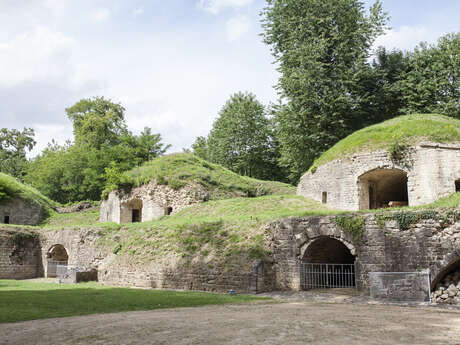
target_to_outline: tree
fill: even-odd
[[[202,136],[198,136],[192,146],[193,154],[203,159],[208,160],[208,143],[206,138]]]
[[[118,144],[122,136],[128,133],[125,121],[124,114],[125,109],[120,104],[114,103],[101,97],[96,97],[92,99],[82,99],[73,106],[66,109],[67,116],[73,122],[75,141],[77,145],[85,144],[98,149],[104,144],[111,145]]]
[[[460,33],[446,35],[440,38],[437,45],[428,45],[424,43],[419,44],[412,53],[409,53],[409,66],[408,71],[404,74],[399,86],[407,103],[403,109],[404,113],[438,113],[453,117],[460,118]]]
[[[281,155],[281,164],[290,169],[290,178],[294,182],[306,171],[316,157],[336,142],[353,131],[363,126],[362,114],[358,83],[360,76],[367,67],[367,60],[370,48],[376,37],[383,31],[386,19],[379,0],[371,7],[369,16],[365,13],[363,2],[356,0],[338,0],[334,1],[314,0],[267,0],[267,7],[263,10],[264,42],[270,45],[281,75],[278,85],[283,106],[279,107],[276,117],[278,124]]]
[[[269,119],[265,115],[264,107],[253,94],[238,92],[231,96],[221,110],[207,139],[198,138],[194,150],[203,155],[207,146],[206,155],[210,161],[220,164],[237,173],[261,179],[275,179],[279,177],[279,170],[276,163],[276,148],[272,130]]]
[[[26,155],[27,151],[31,151],[36,144],[34,137],[34,130],[31,128],[25,128],[21,131],[14,129],[9,130],[3,127],[0,131],[0,171],[13,176],[21,180],[23,180],[27,167],[28,160],[27,160]]]
[[[101,98],[85,99],[65,110],[74,123],[75,143],[67,142],[63,147],[53,142],[39,155],[31,161],[26,178],[28,182],[50,198],[63,203],[85,200],[99,200],[104,189],[109,179],[113,179],[113,171],[123,172],[165,153],[170,146],[162,143],[161,135],[152,133],[151,129],[147,127],[137,136],[132,134],[127,128],[124,117],[124,107]]]

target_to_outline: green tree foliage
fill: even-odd
[[[63,147],[53,142],[39,155],[30,164],[26,181],[54,200],[64,203],[83,200],[98,200],[107,183],[113,183],[114,176],[165,153],[169,146],[162,143],[160,134],[154,134],[151,129],[147,127],[138,135],[133,135],[127,128],[124,117],[124,108],[120,105],[101,98],[95,98],[91,100],[86,99],[67,109],[69,116],[74,122],[75,143],[67,142]]]
[[[16,129],[1,128],[0,131],[0,172],[6,173],[15,177],[22,181],[26,172],[28,161],[26,157],[26,152],[32,150],[36,143],[34,139],[34,130],[31,128],[25,128],[21,131]]]
[[[96,97],[92,99],[82,99],[74,105],[66,109],[67,116],[72,121],[74,129],[75,143],[78,145],[86,144],[94,148],[98,149],[104,144],[109,145],[118,144],[122,136],[128,134],[128,132],[124,117],[124,113],[125,109],[119,104],[114,103],[101,97]]]
[[[192,146],[192,148],[193,154],[203,159],[208,160],[209,160],[208,155],[208,145],[207,138],[206,138],[202,136],[198,136]]]
[[[318,155],[346,135],[363,126],[363,110],[359,108],[363,102],[361,98],[359,82],[368,67],[367,60],[370,48],[376,37],[383,31],[386,19],[379,0],[371,7],[369,15],[365,13],[363,2],[356,0],[338,0],[334,1],[314,0],[267,0],[267,7],[263,10],[264,42],[270,45],[281,74],[278,86],[284,106],[280,107],[276,117],[279,128],[279,139],[281,147],[281,164],[289,168],[291,180],[296,181]]]
[[[202,137],[198,137],[193,147],[194,153],[201,157],[222,165],[239,174],[260,179],[282,179],[282,172],[277,165],[278,153],[277,142],[274,138],[274,131],[270,121],[266,116],[264,107],[253,94],[240,92],[232,95],[221,110],[207,139]]]
[[[445,35],[439,39],[437,45],[428,45],[422,42],[413,52],[409,53],[409,66],[408,71],[404,74],[399,86],[404,95],[404,99],[406,104],[403,110],[406,113],[438,113],[457,118],[460,118],[460,33]]]

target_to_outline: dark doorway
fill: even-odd
[[[165,215],[169,215],[167,216],[171,215],[172,211],[173,213],[173,208],[171,207],[166,207],[165,210]]]
[[[363,174],[358,179],[358,183],[360,192],[359,199],[359,209],[374,209],[390,207],[399,207],[408,205],[407,175],[404,171],[396,169],[376,169]]]
[[[327,192],[322,192],[322,202],[323,204],[327,204]]]
[[[456,192],[460,192],[460,179],[459,179],[455,181],[455,190]]]
[[[10,217],[11,216],[7,215],[5,216],[4,217],[4,224],[9,224],[10,222]]]
[[[133,224],[135,222],[141,222],[141,217],[140,210],[138,209],[133,209],[132,212],[132,220]]]

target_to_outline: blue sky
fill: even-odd
[[[72,127],[65,115],[65,109],[84,97],[103,96],[125,105],[128,125],[133,132],[137,133],[147,126],[162,134],[165,142],[173,145],[172,151],[178,151],[192,144],[196,136],[207,134],[219,110],[231,94],[238,91],[251,91],[264,103],[275,102],[277,97],[274,89],[278,76],[268,47],[261,42],[259,13],[266,3],[262,0],[72,0],[0,0],[0,111],[1,127],[15,128],[32,127],[36,130],[37,147],[33,153],[39,152],[53,137],[61,143],[72,136]],[[384,9],[389,12],[391,29],[375,43],[390,48],[412,49],[419,41],[435,42],[438,37],[446,33],[460,30],[460,0],[431,1],[425,0],[383,0]]]

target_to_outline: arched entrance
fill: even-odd
[[[407,172],[397,169],[384,169],[378,168],[365,173],[358,178],[359,198],[359,209],[374,209],[398,206],[408,206]]]
[[[57,277],[59,269],[63,268],[67,269],[68,261],[68,255],[67,251],[63,245],[59,244],[54,244],[48,251],[46,255],[47,261],[47,272],[46,277]]]
[[[355,257],[347,246],[339,240],[326,236],[321,236],[308,245],[304,253],[300,267],[301,289],[328,288],[347,288],[356,287],[355,278]]]

